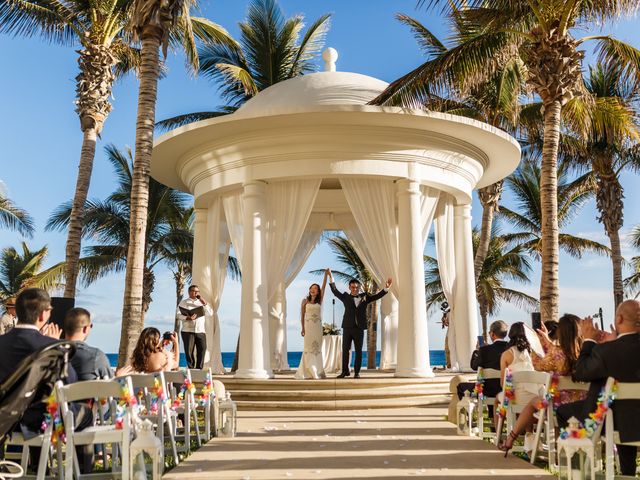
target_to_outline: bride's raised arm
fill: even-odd
[[[320,296],[321,296],[320,300],[322,303],[324,297],[325,289],[327,281],[329,269],[325,269],[325,272],[323,282],[321,287]]]

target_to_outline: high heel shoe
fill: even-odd
[[[509,452],[513,446],[513,444],[519,435],[517,434],[512,430],[513,431],[510,431],[507,437],[504,442],[498,445],[498,449],[502,451],[504,451],[504,458],[507,458]]]

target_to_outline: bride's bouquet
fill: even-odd
[[[341,332],[339,328],[333,324],[325,323],[323,323],[323,336],[330,335],[340,335]]]

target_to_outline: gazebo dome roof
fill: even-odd
[[[328,105],[365,105],[380,94],[389,85],[385,82],[372,77],[356,73],[331,71],[324,71],[297,77],[278,83],[260,92],[240,108],[236,114],[244,116],[262,116],[295,108]]]

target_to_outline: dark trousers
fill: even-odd
[[[575,417],[582,421],[586,418],[589,412],[585,412],[585,401],[579,401],[558,406],[556,414],[560,429],[566,427],[570,418]],[[621,474],[624,475],[635,476],[636,468],[637,447],[625,445],[616,445],[620,462]]]
[[[183,341],[185,355],[188,368],[202,369],[204,364],[204,360],[206,349],[206,333],[200,333],[186,332],[182,331],[181,334]]]
[[[352,342],[353,342],[355,351],[355,361],[354,368],[355,374],[359,374],[362,363],[362,351],[364,336],[364,330],[357,328],[343,328],[342,364],[342,373],[348,376],[350,372],[349,363],[350,356],[349,354]]]

